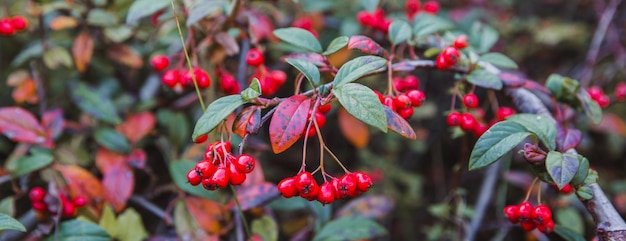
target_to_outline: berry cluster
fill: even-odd
[[[222,189],[228,186],[228,184],[235,185],[241,185],[246,179],[246,175],[254,170],[255,164],[255,160],[251,155],[243,154],[236,156],[232,155],[231,150],[231,143],[219,141],[208,145],[205,155],[205,159],[198,162],[194,168],[188,171],[187,175],[187,179],[190,184],[194,186],[201,184],[207,190],[213,190]]]
[[[526,231],[530,231],[536,228],[540,231],[546,234],[551,233],[554,229],[554,222],[552,219],[552,213],[549,207],[543,205],[539,205],[534,207],[528,202],[523,202],[518,205],[509,205],[504,208],[504,213],[510,222],[514,224],[520,223],[521,227]]]
[[[418,89],[419,87],[419,79],[415,76],[409,75],[404,78],[396,77],[392,80],[394,88],[399,94],[395,96],[391,95],[384,96],[379,92],[375,92],[378,96],[380,102],[384,105],[388,107],[397,113],[405,119],[409,119],[414,113],[413,107],[420,107],[424,102],[426,97],[424,93]]]
[[[313,22],[311,18],[307,16],[303,16],[301,17],[296,19],[291,25],[293,27],[301,28],[306,30],[312,33],[315,37],[319,39],[319,34],[313,27]]]
[[[161,80],[163,84],[171,88],[182,87],[194,87],[193,77],[195,77],[198,87],[203,89],[210,87],[211,83],[211,79],[208,73],[202,69],[195,66],[191,71],[184,69],[172,69],[167,71],[162,74]],[[153,68],[157,71],[163,71],[169,66],[170,62],[168,57],[163,55],[155,55],[150,61]]]
[[[500,121],[504,120],[508,117],[515,114],[515,110],[509,107],[499,107],[495,114],[495,118],[487,124],[481,121],[484,116],[484,112],[482,109],[478,109],[479,101],[477,96],[473,93],[468,93],[462,97],[464,107],[469,110],[475,109],[477,117],[470,112],[461,113],[457,111],[453,111],[448,114],[446,121],[449,127],[460,127],[464,131],[468,131],[473,133],[475,137],[480,137],[483,133],[487,131],[489,127]]]
[[[314,117],[320,129],[324,126],[326,122],[326,118],[325,114],[329,112],[332,108],[332,104],[328,103],[327,104],[321,105],[318,106],[317,112],[313,113],[312,108],[309,112],[307,118],[307,122],[305,123],[310,123],[312,122]],[[308,132],[305,128],[303,135],[304,133],[306,137],[311,137],[316,135],[316,131],[315,127],[311,126],[312,127],[308,129]]]
[[[600,107],[605,108],[609,106],[610,102],[610,97],[606,94],[604,92],[599,86],[591,86],[588,90],[588,92],[590,96]]]
[[[420,0],[407,0],[405,3],[405,12],[409,21],[413,21],[414,18],[420,10],[420,6],[421,4]],[[436,15],[439,11],[439,3],[435,1],[429,1],[424,4],[423,8],[424,12]]]
[[[7,36],[11,36],[15,34],[20,31],[22,31],[26,29],[28,25],[28,21],[25,17],[18,15],[8,18],[10,17],[5,17],[1,19],[0,20],[0,36],[4,35]]]
[[[458,61],[460,57],[460,53],[459,50],[464,48],[468,46],[467,35],[459,35],[451,46],[444,48],[442,52],[437,57],[435,61],[436,66],[439,70],[443,70],[448,69],[455,65]]]
[[[369,28],[380,31],[386,34],[388,31],[392,21],[391,19],[386,18],[384,10],[378,7],[372,14],[366,10],[360,11],[356,16],[357,21],[362,25]]]
[[[40,213],[56,215],[60,208],[62,218],[71,218],[76,216],[76,212],[77,208],[84,207],[87,203],[87,198],[80,196],[78,196],[71,200],[66,197],[65,195],[59,194],[59,198],[57,201],[48,193],[43,188],[39,187],[35,187],[30,190],[29,194],[29,198],[31,201],[32,208],[36,211]],[[60,204],[58,201],[60,200]]]
[[[319,185],[310,172],[303,171],[293,177],[289,177],[282,180],[278,183],[277,188],[284,197],[289,198],[293,197],[297,195],[310,201],[316,200],[323,204],[329,204],[336,200],[349,197],[355,197],[369,190],[373,183],[372,179],[368,174],[360,172],[353,172],[344,174],[342,177],[338,178],[333,177],[331,181],[326,181],[321,185]]]
[[[255,77],[259,80],[263,96],[270,96],[274,95],[279,88],[286,82],[287,77],[286,73],[280,70],[269,70],[264,64],[264,56],[262,52],[258,49],[250,49],[246,55],[246,62],[247,64],[256,68],[253,74],[250,78],[250,83]]]

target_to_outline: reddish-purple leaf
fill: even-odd
[[[523,87],[532,91],[538,91],[543,93],[547,95],[550,95],[550,91],[547,89],[542,85],[534,81],[525,81],[523,85]]]
[[[46,131],[48,137],[52,139],[56,139],[62,132],[65,126],[65,121],[63,117],[63,111],[60,109],[55,109],[53,110],[47,111],[43,114],[42,119],[42,125]]]
[[[257,134],[260,126],[261,114],[261,107],[257,106],[251,106],[244,108],[241,112],[236,118],[233,125],[233,132],[237,134],[242,137],[247,133],[251,133],[253,134]]]
[[[220,221],[225,219],[226,212],[224,206],[217,202],[204,198],[192,196],[188,196],[184,198],[187,209],[198,225],[201,228],[205,231],[211,234],[215,234],[219,233],[222,228]]]
[[[388,129],[393,131],[404,137],[411,139],[416,139],[416,134],[413,129],[408,122],[394,111],[387,107],[388,106],[383,106],[384,108],[387,119]]]
[[[72,197],[83,196],[88,200],[88,203],[93,203],[97,200],[101,200],[103,196],[103,188],[101,183],[92,173],[85,169],[79,166],[75,165],[61,165],[57,164],[52,167],[58,171],[59,171],[65,180],[68,188]]]
[[[246,12],[248,16],[249,31],[253,43],[256,43],[264,39],[275,39],[275,38],[272,32],[274,29],[272,22],[266,15],[257,11],[251,10]]]
[[[146,152],[141,149],[134,149],[130,154],[125,157],[125,163],[131,167],[139,169],[143,169],[145,166],[147,157],[146,156]]]
[[[356,216],[366,218],[381,218],[392,212],[395,206],[395,203],[393,199],[389,197],[380,195],[368,195],[352,200],[340,209],[337,213],[337,217],[352,216]]]
[[[521,76],[516,74],[505,72],[500,72],[499,77],[502,81],[503,84],[508,87],[519,87],[524,86],[525,82],[530,81]]]
[[[406,61],[402,61],[392,65],[392,69],[393,71],[404,72],[410,72],[416,69],[416,66],[411,64],[408,64],[410,63]]]
[[[580,130],[572,128],[564,127],[561,125],[557,123],[557,135],[556,140],[557,150],[562,151],[564,151],[575,147],[581,142],[582,138],[582,134]]]
[[[597,125],[593,125],[592,128],[595,131],[605,133],[612,133],[617,134],[623,137],[626,136],[626,124],[623,119],[618,116],[615,114],[607,112],[606,111],[603,115],[601,122]]]
[[[33,114],[19,107],[5,107],[0,109],[0,132],[13,141],[36,144],[41,144],[45,142],[47,134],[43,127],[39,123]]]
[[[386,50],[377,43],[372,39],[368,37],[361,35],[356,35],[351,37],[350,38],[348,44],[348,49],[357,49],[367,54],[371,54],[375,55],[382,56],[386,55]]]
[[[306,126],[307,115],[311,106],[311,99],[302,95],[295,95],[286,99],[277,106],[275,112],[272,117],[269,128],[269,133],[271,145],[274,153],[281,153],[287,149],[300,139]]]
[[[138,141],[153,130],[156,123],[156,119],[154,115],[150,112],[143,112],[129,115],[126,120],[115,128],[122,134],[130,141],[134,143]]]
[[[118,162],[110,166],[103,174],[102,184],[103,188],[104,199],[113,207],[116,212],[120,212],[125,208],[127,201],[132,194],[135,184],[133,172],[129,166],[122,162]]]
[[[323,55],[316,53],[292,53],[282,58],[282,61],[285,62],[285,59],[298,59],[305,60],[319,67],[323,67],[327,66],[326,63],[325,58]]]
[[[268,202],[279,196],[279,192],[275,185],[269,182],[265,182],[249,186],[242,187],[237,190],[237,194],[242,210],[246,211],[255,207],[259,206]],[[236,210],[237,206],[232,204],[232,209]]]

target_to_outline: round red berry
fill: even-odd
[[[15,34],[15,30],[11,21],[9,18],[5,17],[5,18],[0,19],[0,35],[5,35],[9,36]]]
[[[215,166],[214,165],[211,161],[207,160],[203,160],[199,162],[198,162],[193,170],[197,172],[198,176],[202,179],[204,179],[208,178],[212,176],[216,170]],[[196,183],[195,177],[193,177],[193,174],[188,173],[187,176],[189,178],[190,174],[193,178],[193,183],[190,180],[190,184]]]
[[[182,74],[181,78],[181,82],[184,86],[195,87],[194,82],[194,77],[198,88],[207,88],[211,85],[211,81],[210,77],[207,72],[202,69],[198,68],[193,68],[193,71],[186,71]]]
[[[504,208],[504,213],[507,218],[511,223],[515,224],[519,222],[519,207],[516,205],[509,205]]]
[[[246,57],[246,63],[251,66],[259,66],[264,63],[264,58],[263,54],[260,50],[256,49],[251,49],[247,52]]]
[[[319,105],[318,108],[318,112],[324,114],[329,113],[332,108],[332,104],[330,103],[326,103],[328,104]]]
[[[367,174],[362,172],[354,172],[354,175],[357,181],[357,190],[361,191],[362,192],[367,192],[373,184],[373,181],[370,175]]]
[[[553,232],[554,230],[554,225],[555,225],[553,220],[550,220],[548,221],[542,225],[536,227],[543,233],[548,234]]]
[[[545,224],[547,221],[551,221],[552,219],[552,213],[548,206],[542,205],[537,205],[533,210],[532,215],[532,219],[534,223],[538,226]]]
[[[272,70],[270,73],[270,77],[274,85],[274,86],[279,87],[283,85],[286,81],[287,80],[287,76],[285,72],[281,70]]]
[[[404,78],[404,83],[407,91],[408,90],[415,90],[419,88],[419,78],[413,75],[408,75]]]
[[[604,94],[600,96],[596,99],[596,101],[601,108],[605,108],[609,106],[610,102],[610,97],[608,95]]]
[[[478,98],[475,94],[471,93],[469,93],[463,96],[463,103],[466,107],[470,109],[475,108],[477,107],[479,103]]]
[[[472,132],[474,135],[474,136],[478,138],[479,137],[483,135],[489,128],[489,126],[483,123],[477,123],[472,130]]]
[[[224,158],[229,154],[231,153],[232,144],[228,141],[224,142],[219,141],[211,144],[207,146],[206,152],[205,154],[205,158],[211,160],[215,157],[213,151],[215,151],[216,155],[222,158]]]
[[[87,199],[83,196],[76,196],[72,201],[73,204],[77,207],[83,207],[87,205]]]
[[[390,96],[386,96],[385,98],[384,96],[384,100],[383,105],[384,105],[390,108],[391,110],[396,111],[396,107],[394,102],[394,98]]]
[[[568,183],[559,190],[562,193],[567,194],[571,194],[573,191],[573,187]],[[558,190],[558,186],[557,185],[553,185],[557,188]]]
[[[374,92],[377,96],[380,102],[383,103],[384,103],[384,97],[378,90],[374,90]]]
[[[515,110],[513,108],[507,107],[499,107],[496,113],[496,117],[498,121],[502,121],[506,119],[506,118],[515,114]]]
[[[195,143],[201,143],[205,142],[208,138],[208,134],[203,134],[205,135],[202,135],[198,137],[195,139],[194,140]]]
[[[240,86],[234,76],[228,73],[223,73],[220,77],[220,87],[224,93],[230,95],[237,94],[241,91]]]
[[[210,180],[209,184],[214,186],[212,190],[214,190],[220,188],[225,188],[229,183],[230,174],[229,170],[225,167],[220,167],[216,169],[216,170],[213,174],[209,179]]]
[[[244,173],[249,173],[253,171],[255,167],[255,158],[247,154],[240,154],[236,159],[234,163],[234,165],[239,172]]]
[[[172,88],[177,84],[180,82],[180,78],[181,78],[179,70],[169,70],[164,73],[161,78],[162,83],[171,88]]]
[[[597,100],[598,99],[603,95],[604,95],[604,91],[598,86],[591,86],[588,90],[589,95],[591,99]]]
[[[411,16],[415,15],[420,9],[420,1],[418,0],[407,0],[405,3],[405,10],[408,15]]]
[[[229,167],[229,181],[231,185],[240,185],[245,182],[246,178],[246,174],[239,171],[236,167],[237,166],[230,164],[232,165],[228,165]]]
[[[298,192],[295,185],[295,178],[293,177],[289,177],[291,178],[286,178],[280,181],[277,185],[277,187],[280,193],[286,198],[290,198],[297,195],[299,193]]]
[[[518,210],[520,222],[531,222],[532,224],[532,220],[533,206],[529,202],[523,202],[518,205]]]
[[[455,48],[460,49],[466,48],[468,45],[468,40],[466,35],[462,34],[462,35],[457,36],[453,44]]]
[[[407,87],[405,81],[400,77],[394,77],[392,81],[394,87],[396,91],[403,92],[407,89]]]
[[[320,186],[319,191],[317,197],[317,201],[318,201],[323,204],[329,204],[331,203],[335,200],[336,196],[336,192],[335,188],[332,183],[333,182],[325,182]]]
[[[618,101],[626,101],[626,82],[621,82],[617,84],[617,85],[614,92],[615,99]]]
[[[394,104],[396,107],[396,109],[402,109],[406,108],[411,107],[412,103],[411,99],[405,94],[399,94],[394,100]]]
[[[71,218],[75,216],[76,214],[76,208],[72,202],[66,200],[62,200],[62,211],[61,213],[63,218]]]
[[[29,197],[32,202],[42,202],[46,195],[46,191],[43,188],[39,187],[35,187],[31,189],[29,193]]]
[[[311,187],[315,181],[315,180],[310,172],[302,172],[295,176],[295,186],[298,191],[301,195],[304,194],[310,194],[311,188]]]
[[[357,190],[357,185],[358,187],[356,176],[352,173],[347,173],[349,174],[345,174],[338,180],[337,187],[338,197],[341,198],[347,197],[353,195]]]
[[[44,212],[48,211],[48,207],[46,203],[42,201],[35,201],[37,202],[32,202],[32,208],[37,211],[40,212]]]
[[[406,108],[398,109],[397,112],[403,119],[407,120],[413,115],[414,111],[412,107],[410,107]]]
[[[474,129],[474,128],[477,124],[477,122],[474,116],[470,113],[464,113],[462,114],[461,115],[460,122],[459,124],[462,130],[466,131],[470,131]]]
[[[447,47],[442,51],[441,55],[449,66],[453,65],[457,63],[460,56],[459,50],[453,47]]]
[[[411,90],[409,90],[406,94],[409,98],[411,102],[411,106],[415,107],[419,107],[425,102],[426,98],[425,94],[422,91],[415,89]]]
[[[435,1],[429,1],[424,4],[424,11],[431,14],[437,14],[439,10],[439,3]]]
[[[21,31],[27,28],[28,24],[28,20],[25,17],[21,16],[18,15],[11,18],[11,23],[13,27],[16,31]]]
[[[522,221],[521,223],[520,221],[520,226],[521,226],[523,230],[527,231],[531,231],[536,228],[536,225],[531,221]]]
[[[196,168],[189,170],[186,176],[187,177],[187,181],[192,185],[195,186],[201,183],[202,182],[202,178]]]
[[[376,18],[369,12],[365,10],[364,10],[357,13],[356,18],[357,20],[361,25],[370,27],[374,25],[376,21]]]
[[[461,115],[459,112],[455,111],[449,113],[446,120],[449,127],[459,126],[461,122]]]
[[[150,61],[150,62],[153,68],[157,71],[161,71],[165,69],[169,66],[169,60],[167,56],[161,55],[155,55]]]
[[[435,62],[436,64],[437,69],[442,70],[448,69],[448,68],[452,65],[448,63],[441,53],[440,55],[438,55]]]

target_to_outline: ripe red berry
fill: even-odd
[[[442,51],[441,55],[449,66],[453,65],[457,63],[460,56],[459,50],[453,47],[447,47]]]
[[[573,192],[573,188],[570,184],[566,184],[564,187],[559,190],[561,193],[567,194],[571,194]],[[558,186],[554,184],[555,188],[559,189],[558,188]]]
[[[375,25],[376,19],[376,17],[372,14],[366,10],[364,10],[357,13],[356,18],[359,23],[364,26],[371,27],[374,25]]]
[[[48,211],[48,207],[46,203],[42,201],[38,201],[36,202],[32,202],[32,208],[35,210],[39,212],[44,212]]]
[[[237,81],[233,75],[229,73],[222,73],[220,76],[220,87],[224,93],[229,95],[238,94],[241,90],[239,83]]]
[[[532,215],[532,219],[534,223],[538,226],[545,224],[547,222],[552,220],[552,213],[548,206],[542,205],[537,205],[533,210]]]
[[[0,35],[5,35],[9,36],[15,34],[15,30],[10,19],[6,17],[1,19],[0,20]]]
[[[609,106],[610,102],[610,97],[608,95],[604,94],[600,96],[596,99],[596,101],[601,108],[605,108]]]
[[[523,202],[518,205],[519,211],[518,209],[519,218],[520,222],[532,222],[533,205],[528,202]]]
[[[543,233],[548,234],[553,232],[554,230],[554,221],[552,220],[550,220],[548,221],[542,225],[536,227]]]
[[[357,181],[357,190],[363,192],[367,192],[373,184],[373,181],[370,175],[367,174],[362,172],[354,172],[354,175]]]
[[[409,17],[409,19],[412,19],[415,14],[419,12],[420,8],[420,1],[418,0],[407,0],[405,3],[405,11],[406,13]]]
[[[414,111],[412,107],[408,107],[406,108],[398,109],[397,112],[403,119],[407,120],[413,115]]]
[[[232,144],[228,141],[224,142],[218,141],[208,145],[206,150],[205,157],[206,159],[213,160],[214,156],[216,155],[220,157],[224,158],[230,153],[231,153]],[[214,155],[213,151],[216,151]]]
[[[62,200],[62,211],[61,213],[63,218],[71,218],[75,216],[76,214],[76,208],[72,202],[66,200]]]
[[[404,78],[404,83],[407,91],[408,90],[415,90],[419,88],[419,80],[416,76],[412,75],[408,75]]]
[[[209,160],[200,160],[202,161],[198,162],[193,170],[195,170],[200,178],[204,179],[208,178],[212,176],[216,170],[216,169],[213,163]],[[189,172],[187,176],[189,179],[190,174]],[[191,180],[190,183],[192,183]]]
[[[35,187],[31,189],[29,193],[29,197],[32,202],[42,202],[46,195],[46,191],[43,188],[39,187]]]
[[[77,207],[83,207],[87,205],[87,199],[83,196],[76,196],[72,201],[73,204]]]
[[[474,128],[477,124],[477,122],[474,116],[470,113],[464,113],[462,114],[461,115],[460,122],[459,124],[462,130],[466,131],[470,131],[474,129]]]
[[[392,81],[394,87],[396,91],[403,92],[407,89],[406,82],[400,77],[394,77]]]
[[[459,112],[455,111],[449,113],[446,120],[449,127],[459,126],[461,122],[461,115]]]
[[[317,201],[318,201],[323,204],[329,204],[333,202],[335,200],[336,196],[336,190],[332,183],[333,182],[325,182],[320,186],[319,191],[317,197]]]
[[[307,16],[304,16],[297,19],[292,22],[291,26],[308,30],[311,30],[313,26],[312,20],[311,18]]]
[[[384,103],[384,97],[378,90],[374,90],[374,92],[377,96],[380,102],[383,103]]]
[[[302,172],[295,176],[295,186],[299,193],[302,194],[308,194],[310,190],[310,186],[315,182],[315,179],[313,178],[311,173],[304,171],[306,172]]]
[[[281,86],[286,82],[287,78],[287,76],[285,72],[281,70],[272,70],[269,75],[272,81],[273,85],[277,88]]]
[[[246,63],[251,66],[259,66],[264,63],[264,58],[263,54],[260,50],[256,49],[251,49],[247,52],[246,57]]]
[[[280,193],[286,198],[290,198],[298,194],[298,192],[295,186],[295,177],[289,177],[291,178],[286,178],[280,181],[277,185],[277,187]]]
[[[496,113],[496,117],[498,121],[502,121],[506,119],[506,118],[515,114],[515,110],[513,108],[507,107],[499,107]]]
[[[242,172],[239,171],[236,167],[236,165],[231,165],[227,165],[229,166],[228,171],[229,169],[229,181],[231,185],[240,185],[245,182],[246,178],[246,174]]]
[[[234,163],[234,165],[239,172],[244,173],[249,173],[253,171],[255,167],[255,158],[247,154],[240,154],[236,159]]]
[[[180,81],[180,71],[178,70],[169,70],[164,73],[161,78],[162,83],[171,88],[172,88],[177,85]]]
[[[466,107],[470,109],[475,108],[477,107],[479,103],[478,98],[474,93],[469,93],[464,96],[463,97],[463,103]]]
[[[161,55],[155,55],[150,61],[150,62],[153,68],[157,71],[161,71],[167,68],[169,64],[169,60],[167,56]]]
[[[213,174],[209,179],[210,181],[210,185],[213,185],[214,190],[218,188],[225,188],[229,183],[230,174],[229,170],[225,167],[220,167],[216,169],[216,170]]]
[[[511,223],[515,224],[519,222],[519,207],[516,205],[509,205],[504,208],[504,210],[503,210],[505,215]]]
[[[437,69],[442,70],[448,69],[448,68],[452,65],[448,63],[441,53],[440,55],[438,55],[435,62],[436,64]]]
[[[586,91],[588,91],[590,98],[595,100],[599,99],[603,94],[604,96],[604,91],[598,86],[592,86]]]
[[[210,77],[207,72],[202,69],[198,68],[193,68],[193,71],[185,71],[182,75],[180,80],[181,82],[184,86],[195,87],[194,82],[194,76],[195,78],[196,83],[198,86],[198,88],[207,88],[211,85],[211,81]]]
[[[358,187],[356,176],[352,173],[347,173],[342,176],[338,181],[337,186],[338,198],[342,198],[347,197],[353,195],[357,190],[357,185]]]
[[[396,108],[393,97],[389,96],[385,96],[387,97],[384,97],[384,100],[383,105],[384,105],[390,108],[391,110],[396,111]]]
[[[332,108],[332,104],[330,103],[326,103],[328,104],[319,105],[318,108],[318,112],[324,114],[329,113]]]
[[[437,14],[439,10],[439,3],[435,1],[429,1],[424,4],[424,11],[431,14]]]
[[[536,225],[531,221],[522,221],[521,223],[520,221],[520,226],[521,226],[523,230],[527,231],[531,231],[536,228]]]
[[[477,123],[472,130],[473,135],[478,138],[479,137],[483,135],[489,128],[489,126],[483,123]]]
[[[405,94],[398,94],[394,100],[394,104],[396,107],[396,109],[402,109],[406,108],[411,107],[412,103],[411,99]]]
[[[203,134],[205,135],[202,135],[198,137],[195,139],[194,140],[195,143],[201,143],[205,142],[208,138],[208,134]]]
[[[617,85],[614,92],[615,99],[618,101],[626,101],[626,82],[621,82],[617,84]]]
[[[468,40],[466,35],[462,34],[462,35],[457,36],[453,44],[455,48],[460,49],[466,48],[468,45]]]
[[[411,90],[409,90],[406,94],[409,98],[413,107],[419,107],[424,103],[426,98],[425,94],[422,91],[415,89]]]
[[[13,27],[16,31],[21,31],[27,28],[28,24],[28,20],[25,17],[21,16],[18,15],[11,18],[11,23]]]
[[[201,183],[202,182],[202,178],[197,170],[195,168],[190,170],[189,170],[186,176],[187,177],[187,181],[193,186],[195,186]]]

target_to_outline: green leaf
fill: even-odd
[[[43,59],[46,66],[51,69],[56,69],[63,66],[68,68],[73,66],[73,60],[68,50],[62,47],[54,47],[45,51],[43,55]]]
[[[470,74],[466,76],[467,81],[472,84],[482,87],[492,89],[498,90],[502,89],[503,85],[501,80],[499,79],[498,75],[495,74],[483,69],[475,69],[477,70],[473,70]]]
[[[588,94],[585,90],[578,90],[580,91],[576,95],[583,109],[583,110],[587,117],[591,119],[592,123],[597,125],[601,122],[602,118],[602,110],[596,101],[592,100]]]
[[[7,163],[7,169],[12,177],[19,177],[28,174],[32,172],[43,168],[51,164],[54,158],[52,155],[44,153],[38,153],[28,156],[23,156],[17,159],[12,160]]]
[[[130,153],[130,149],[131,150],[129,141],[120,133],[114,129],[106,128],[100,128],[95,131],[95,141],[99,144],[108,149],[119,153],[126,154]]]
[[[490,53],[487,53],[481,56],[480,55],[479,61],[482,61],[490,63],[496,66],[502,67],[505,68],[517,69],[519,67],[518,66],[513,60],[506,56],[500,53],[494,52]]]
[[[556,74],[551,74],[548,78],[545,84],[546,88],[550,91],[557,100],[567,103],[571,104],[575,103],[576,95],[579,91],[579,85],[578,81],[573,79]]]
[[[166,131],[165,137],[169,138],[172,143],[177,147],[181,147],[188,144],[188,139],[191,133],[189,122],[183,112],[174,112],[168,109],[159,109],[157,113],[157,120],[159,125],[165,129],[158,129],[161,131]]]
[[[579,234],[572,230],[566,227],[556,223],[555,227],[554,232],[561,237],[567,241],[585,241],[585,238]]]
[[[587,186],[583,186],[576,189],[576,194],[580,199],[585,200],[589,200],[593,198],[593,192],[591,188]]]
[[[433,57],[440,53],[441,51],[441,49],[437,47],[431,47],[433,48],[428,48],[426,51],[425,49],[424,56],[427,58]]]
[[[313,52],[319,53],[323,51],[322,46],[312,33],[304,29],[292,27],[287,28],[283,28],[274,30],[273,32],[275,36],[283,41],[288,43],[296,47]]]
[[[140,241],[145,239],[148,237],[148,233],[145,229],[140,214],[132,208],[127,208],[122,214],[118,216],[117,221],[117,235],[114,237],[118,240],[131,241]]]
[[[14,196],[9,196],[5,198],[3,198],[0,202],[0,213],[2,213],[10,216],[14,216],[15,211],[14,202]]]
[[[130,38],[133,34],[134,29],[130,27],[125,25],[120,25],[122,26],[116,26],[105,28],[103,32],[106,37],[112,41],[116,43],[121,43],[125,41]]]
[[[496,124],[490,128],[478,139],[470,156],[469,169],[472,170],[488,166],[501,158],[526,138],[533,134],[527,131],[523,126],[517,123],[509,121],[504,121]]]
[[[556,124],[554,120],[550,117],[545,115],[529,114],[515,114],[506,120],[515,122],[523,126],[527,130],[532,133],[536,135],[543,143],[545,145],[553,151],[556,147],[556,139],[557,133]]]
[[[241,92],[241,98],[246,101],[249,101],[260,96],[262,92],[261,87],[261,85],[258,79],[258,78],[255,77],[252,81],[249,87],[245,89]]]
[[[26,229],[19,221],[8,215],[3,213],[0,213],[0,230],[17,230],[19,231],[26,232]]]
[[[416,17],[414,21],[413,31],[413,35],[418,38],[428,35],[446,30],[454,29],[454,24],[444,18],[429,14],[423,13],[419,13]]]
[[[338,71],[335,77],[334,82],[334,87],[340,87],[340,86],[354,81],[364,76],[382,68],[387,64],[387,60],[383,58],[376,56],[360,56],[349,61],[344,64]]]
[[[568,228],[580,235],[584,235],[585,230],[585,226],[584,221],[581,215],[575,208],[571,207],[558,208],[554,214],[555,218],[555,222]]]
[[[202,0],[194,3],[191,8],[186,24],[188,27],[196,23],[202,19],[214,13],[222,12],[224,8],[227,7],[227,2],[223,0]]]
[[[312,63],[308,61],[301,59],[288,58],[284,60],[294,67],[304,75],[308,80],[312,82],[314,86],[318,86],[320,82],[320,73],[318,68]]]
[[[116,237],[117,235],[117,223],[114,210],[109,205],[105,205],[103,209],[101,217],[98,223],[98,225],[111,235],[109,236]]]
[[[278,241],[278,226],[275,220],[268,215],[264,215],[263,217],[255,219],[251,225],[252,233],[257,234],[261,237],[263,241]]]
[[[563,154],[559,152],[554,151],[550,151],[547,156],[545,161],[546,169],[548,173],[560,190],[562,188],[571,181],[578,170],[579,164],[578,158],[576,155],[568,154]]]
[[[585,179],[584,184],[587,185],[597,183],[598,177],[599,179],[597,171],[589,169],[587,177]]]
[[[579,185],[583,184],[589,173],[590,164],[587,158],[584,157],[580,155],[578,155],[579,165],[578,170],[575,175],[571,182],[571,184],[575,187]]]
[[[397,45],[402,43],[406,41],[411,38],[411,26],[407,23],[401,20],[394,20],[391,24],[389,28],[388,37],[392,44]]]
[[[87,17],[87,21],[88,25],[102,27],[109,27],[117,25],[117,17],[113,14],[103,9],[96,8],[91,10],[90,10],[88,15]]]
[[[188,183],[186,176],[187,172],[195,167],[196,163],[197,162],[185,160],[180,161],[176,161],[170,162],[169,167],[170,174],[175,184],[181,189],[191,194],[202,197],[214,200],[217,198],[213,192],[210,192],[204,189],[200,186],[193,186]]]
[[[126,23],[129,24],[133,23],[140,19],[144,17],[149,16],[166,7],[170,4],[170,0],[135,0],[130,7],[126,19]]]
[[[329,222],[317,233],[313,239],[313,241],[331,241],[350,240],[369,239],[386,235],[387,231],[377,223],[371,220],[357,217],[343,217]]]
[[[378,6],[380,1],[381,0],[360,0],[360,1],[362,5],[366,10],[370,12],[374,12]]]
[[[240,95],[228,95],[220,98],[216,100],[209,105],[206,110],[202,115],[197,121],[194,128],[192,136],[192,140],[194,140],[200,136],[208,133],[218,126],[224,119],[236,109],[240,106],[246,103]]]
[[[347,46],[349,41],[349,37],[345,36],[340,36],[334,39],[333,39],[327,48],[328,49],[321,54],[325,55],[329,55],[334,53],[338,51]]]
[[[13,61],[11,62],[11,66],[15,67],[19,66],[23,64],[27,61],[33,58],[38,58],[42,56],[43,50],[43,46],[38,40],[37,42],[27,47],[23,47],[21,51],[18,55],[14,57]]]
[[[491,48],[497,41],[499,37],[499,33],[494,28],[476,21],[472,26],[470,33],[471,34],[470,38],[473,46],[478,46],[478,52],[488,52]]]
[[[367,87],[356,83],[348,83],[335,88],[332,90],[334,94],[338,99],[341,104],[351,115],[360,120],[385,132],[387,132],[387,118],[382,105],[373,91]]]
[[[94,241],[107,241],[111,240],[111,236],[103,229],[99,226],[93,223],[76,219],[72,219],[61,223],[56,232],[46,238],[46,241],[60,240],[69,241],[81,241],[85,240]]]
[[[81,110],[100,120],[104,121],[111,124],[117,124],[121,123],[121,119],[118,115],[114,105],[110,98],[106,95],[98,92],[90,88],[85,84],[81,83],[76,84],[78,85],[71,91],[74,103],[76,103]]]

